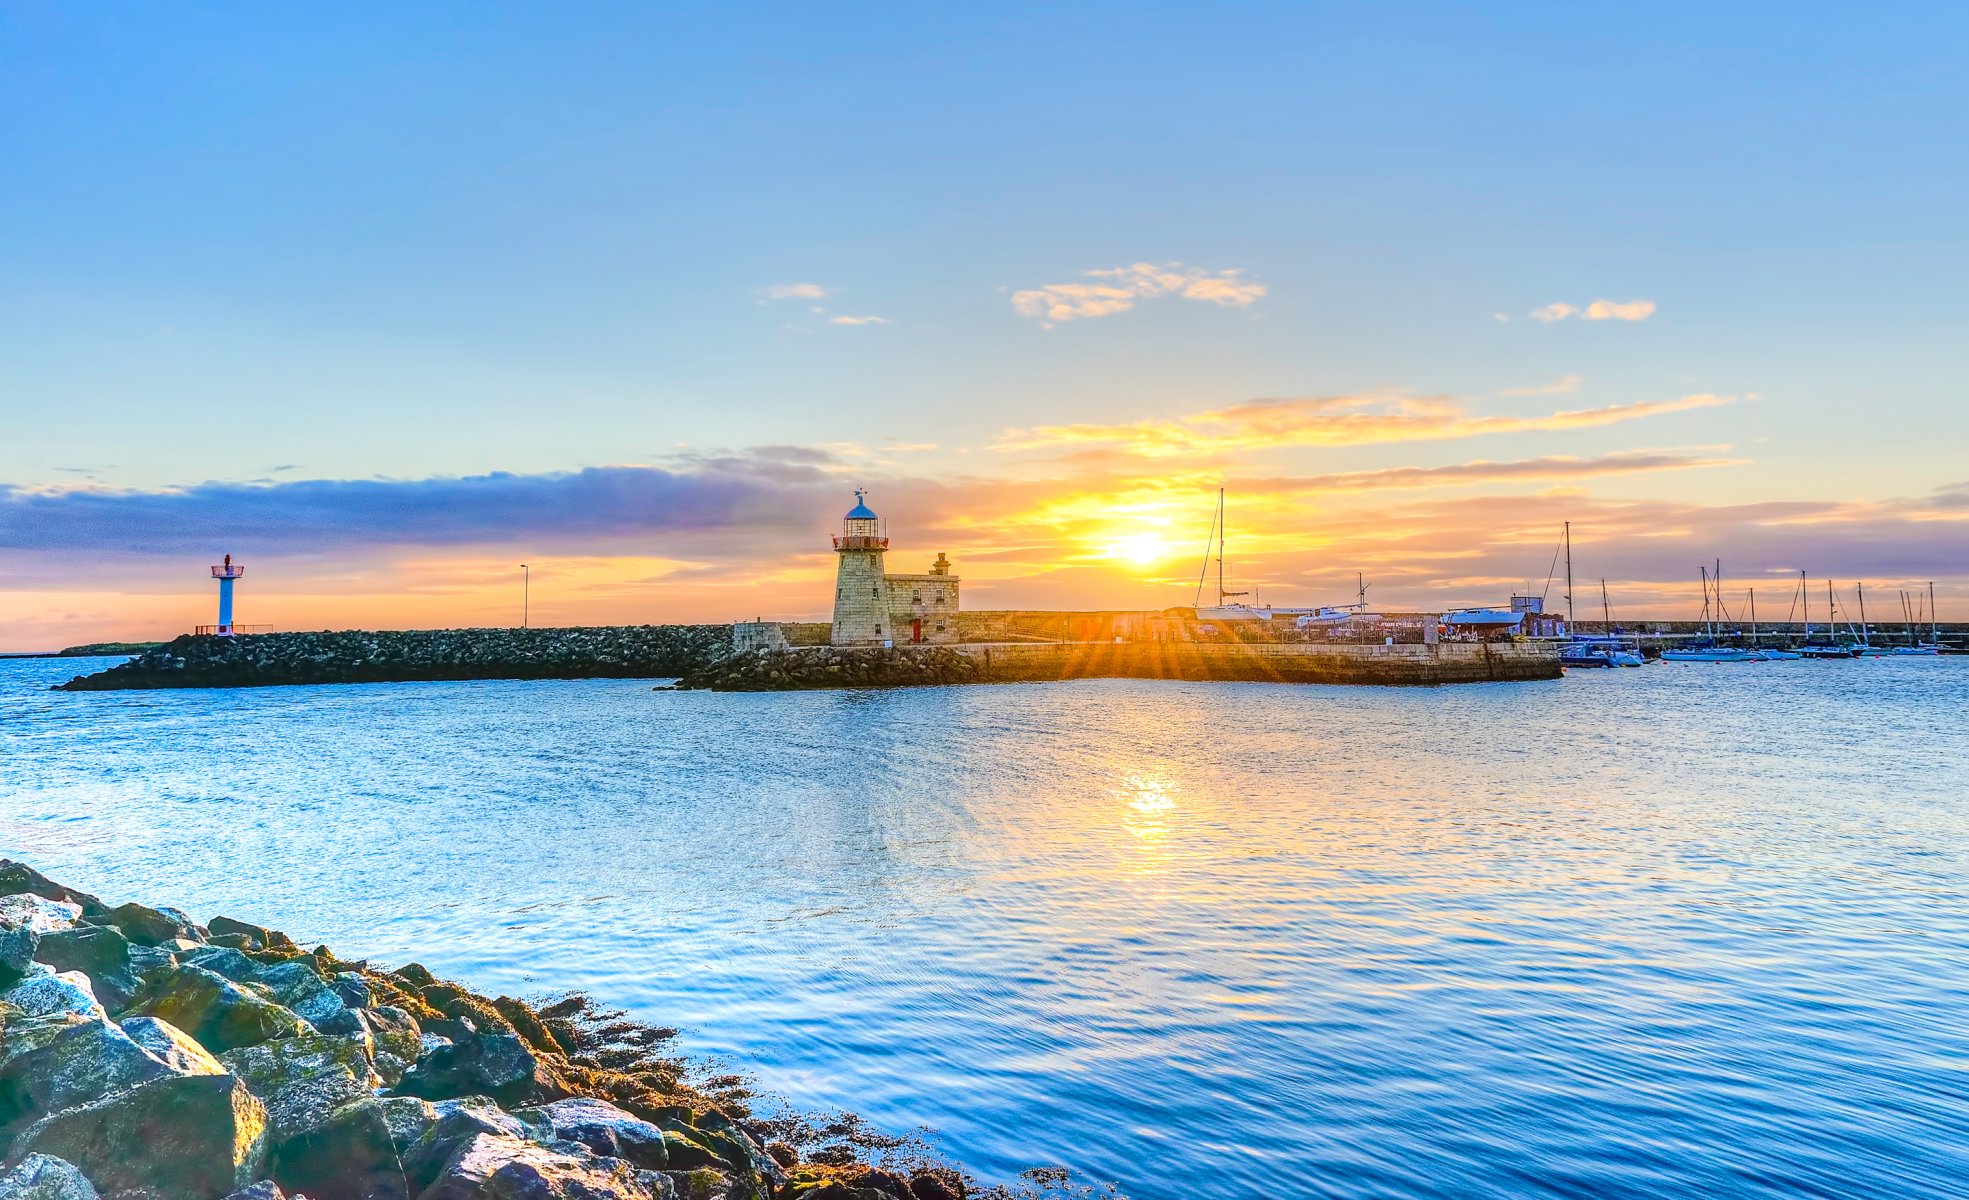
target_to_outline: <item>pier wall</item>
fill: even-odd
[[[764,691],[947,684],[1037,682],[1108,677],[1230,682],[1272,682],[1424,686],[1457,683],[1554,679],[1562,675],[1555,646],[1532,644],[1354,645],[1330,646],[1263,644],[1136,643],[1110,642],[1003,643],[921,648],[806,648],[730,656],[683,675],[679,687],[739,691]]]

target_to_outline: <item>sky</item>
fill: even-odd
[[[1969,72],[1969,9],[1959,5],[1196,4],[1192,5],[68,5],[0,1],[0,651],[173,635],[216,618],[208,566],[230,552],[246,565],[237,619],[288,629],[516,624],[523,592],[539,625],[826,617],[834,563],[827,539],[861,487],[891,527],[891,571],[951,555],[969,608],[1155,608],[1191,603],[1220,486],[1233,584],[1281,606],[1350,601],[1360,573],[1378,606],[1438,609],[1548,592],[1562,523],[1570,520],[1581,608],[1604,580],[1617,617],[1695,617],[1699,566],[1722,560],[1729,602],[1782,613],[1800,570],[1900,615],[1899,593],[1935,583],[1944,619],[1969,619]]]

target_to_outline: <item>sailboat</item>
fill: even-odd
[[[1711,583],[1707,567],[1701,567],[1701,574],[1704,597],[1703,602],[1702,620],[1706,628],[1706,639],[1700,643],[1664,650],[1661,656],[1663,661],[1716,663],[1762,661],[1761,656],[1747,649],[1720,645],[1716,641],[1716,627],[1711,604]],[[1716,608],[1720,611],[1720,562],[1718,568],[1719,583]]]
[[[1197,587],[1195,611],[1198,621],[1243,622],[1269,621],[1274,615],[1289,616],[1308,614],[1315,610],[1300,608],[1276,608],[1231,601],[1233,597],[1249,596],[1250,592],[1227,590],[1224,562],[1224,532],[1225,490],[1220,488],[1210,541],[1206,545],[1204,560]],[[1201,605],[1204,583],[1210,567],[1211,551],[1216,550],[1217,604],[1210,606]]]
[[[1751,626],[1751,642],[1753,651],[1764,659],[1773,661],[1796,660],[1801,657],[1797,652],[1779,647],[1766,647],[1761,644],[1761,635],[1758,628],[1755,605],[1755,589],[1751,588],[1748,595],[1749,615]]]
[[[1854,657],[1887,657],[1891,652],[1887,646],[1876,646],[1871,643],[1871,630],[1865,614],[1863,582],[1856,582],[1860,621],[1858,645],[1853,650]]]
[[[1805,572],[1801,569],[1801,594],[1804,598],[1805,609],[1804,613],[1805,641],[1797,649],[1802,658],[1820,660],[1845,660],[1855,657],[1855,648],[1849,644],[1833,640],[1832,635],[1837,625],[1837,608],[1831,582],[1827,581],[1828,603],[1827,635],[1823,640],[1813,641],[1809,616],[1809,588],[1806,582]]]
[[[1908,625],[1908,645],[1893,648],[1894,656],[1935,656],[1941,653],[1938,616],[1935,611],[1932,580],[1928,585],[1928,613],[1931,624],[1930,640],[1924,643],[1916,643],[1914,629],[1917,620],[1910,619]],[[1908,607],[1908,601],[1904,592],[1903,597],[1904,609]]]
[[[1598,639],[1577,634],[1560,652],[1561,666],[1590,668],[1637,667],[1645,665],[1646,660],[1639,652],[1628,650],[1614,633],[1606,582],[1602,577],[1603,626],[1606,632]],[[1569,540],[1568,536],[1567,557],[1569,582],[1571,574]]]

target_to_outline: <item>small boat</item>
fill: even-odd
[[[1592,658],[1596,662],[1579,662],[1581,666],[1638,667],[1646,665],[1646,660],[1637,647],[1630,650],[1618,636],[1622,632],[1613,623],[1606,581],[1602,577],[1601,582],[1603,614],[1603,627],[1609,634],[1595,640],[1576,635],[1573,643],[1561,651],[1561,665],[1574,665],[1568,658],[1569,653],[1579,659]],[[1568,578],[1571,572],[1568,562]],[[1569,548],[1569,529],[1568,525],[1568,552]]]
[[[1708,646],[1688,646],[1664,650],[1661,656],[1663,661],[1676,662],[1751,662],[1766,661],[1762,654],[1745,648],[1712,645]]]
[[[1592,668],[1637,667],[1645,665],[1645,659],[1639,654],[1613,643],[1597,642],[1580,642],[1569,644],[1561,648],[1559,659],[1562,666],[1570,668]]]

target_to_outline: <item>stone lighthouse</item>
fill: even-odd
[[[831,643],[838,646],[871,646],[893,641],[894,631],[889,626],[884,563],[888,540],[883,531],[880,517],[865,504],[865,492],[856,490],[856,505],[844,515],[843,532],[832,540],[838,556],[837,591],[834,607]]]
[[[856,506],[845,515],[842,533],[832,539],[838,558],[837,585],[831,640],[836,646],[866,646],[952,643],[958,641],[959,580],[942,552],[925,574],[885,574],[884,567],[889,541],[883,521],[867,505],[864,491],[856,490]]]

